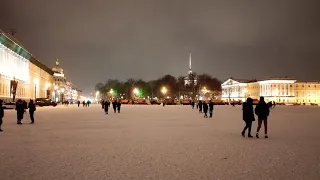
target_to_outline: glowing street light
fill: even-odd
[[[114,91],[112,88],[109,92],[110,92],[111,95],[112,93],[113,95]]]
[[[167,92],[167,88],[166,87],[162,87],[161,92],[165,95]]]
[[[133,91],[134,94],[138,95],[139,94],[139,90],[136,88],[134,88]]]

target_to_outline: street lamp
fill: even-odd
[[[138,95],[139,91],[136,87],[135,89],[134,87],[133,92],[135,95]]]
[[[167,91],[166,87],[162,87],[161,91],[164,95],[168,92]]]
[[[39,84],[39,79],[38,78],[34,78],[34,89],[35,98],[36,100],[37,87],[38,82]]]

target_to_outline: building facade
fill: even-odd
[[[51,92],[53,80],[53,72],[46,66],[38,60],[23,47],[20,42],[13,37],[6,33],[0,30],[0,98],[5,100],[6,102],[13,101],[18,98],[26,100],[38,98],[47,98],[51,96]]]
[[[320,81],[306,81],[304,82],[295,80],[294,78],[271,78],[263,80],[238,80],[231,78],[226,81],[222,84],[222,100],[227,101],[233,101],[231,100],[240,101],[244,101],[248,97],[255,99],[259,99],[260,96],[264,96],[266,101],[274,101],[280,103],[287,103],[314,104],[320,104]]]
[[[63,102],[67,101],[71,103],[78,101],[79,97],[79,90],[77,90],[74,86],[71,81],[67,80],[67,79],[65,76],[63,68],[60,67],[60,64],[58,58],[56,61],[56,66],[51,70],[54,72],[53,77],[53,81],[54,81],[53,85],[54,89],[53,93],[53,97],[52,97],[55,102]]]

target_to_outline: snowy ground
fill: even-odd
[[[278,106],[272,110],[269,122],[269,139],[249,139],[241,137],[240,133],[244,125],[241,116],[241,107],[215,106],[214,119],[204,119],[202,115],[188,106],[163,106],[123,105],[121,114],[115,114],[105,115],[100,106],[94,105],[88,108],[72,106],[66,107],[50,107],[38,108],[36,115],[36,124],[29,124],[29,118],[25,118],[25,124],[19,126],[15,124],[15,112],[6,109],[3,128],[4,132],[0,133],[0,180],[68,180],[72,179],[81,180],[122,180],[133,179],[138,180],[151,179],[158,180],[162,179],[171,180],[200,180],[204,179],[213,180],[315,180],[320,179],[320,107],[306,107]],[[257,123],[255,122],[252,127],[256,129]]]

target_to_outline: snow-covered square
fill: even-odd
[[[269,119],[269,139],[243,138],[240,134],[244,126],[242,115],[241,106],[215,106],[213,118],[205,118],[196,110],[189,106],[133,105],[122,105],[121,114],[109,111],[109,115],[105,115],[100,105],[92,105],[88,107],[79,107],[72,105],[68,107],[63,106],[38,108],[35,114],[35,124],[30,124],[26,113],[23,125],[16,125],[16,114],[14,110],[6,110],[4,119],[3,130],[0,134],[0,180],[68,180],[72,179],[83,180],[105,179],[110,180],[140,180],[149,179],[186,180],[190,179],[199,180],[205,179],[212,180],[279,180],[313,180],[320,179],[320,107],[302,106],[278,106],[272,110]],[[257,122],[253,123],[253,135],[256,131]],[[263,134],[263,127],[260,133]]]

